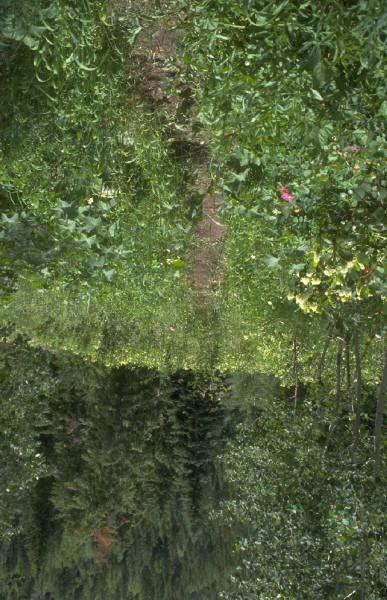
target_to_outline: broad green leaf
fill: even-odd
[[[316,99],[320,101],[323,101],[324,99],[318,91],[314,89],[311,90],[314,97]]]
[[[272,256],[269,257],[262,260],[268,267],[273,268],[279,268],[280,264],[280,259],[276,257]]]

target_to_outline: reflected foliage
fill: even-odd
[[[222,495],[222,472],[215,465],[215,460],[232,428],[234,417],[220,406],[219,400],[226,388],[224,382],[207,374],[184,372],[166,376],[151,370],[120,368],[112,371],[65,356],[55,356],[30,348],[19,338],[10,346],[4,343],[7,377],[3,379],[3,415],[13,407],[14,393],[18,391],[18,440],[8,447],[5,500],[7,521],[3,523],[1,594],[3,598],[66,598],[197,599],[213,597],[220,584],[227,561],[226,529],[209,520],[209,512]],[[20,451],[30,458],[20,463]],[[32,398],[39,400],[32,411]]]

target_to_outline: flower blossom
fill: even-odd
[[[280,196],[283,201],[288,202],[292,202],[293,198],[293,195],[290,193],[288,188],[283,186],[283,187],[280,188]]]

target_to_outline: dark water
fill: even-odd
[[[110,371],[72,360],[39,356],[29,366],[29,398],[23,426],[35,441],[46,471],[19,493],[11,493],[8,500],[9,522],[13,524],[12,534],[4,534],[1,550],[0,596],[7,599],[164,600],[215,600],[229,571],[233,534],[211,518],[211,512],[225,495],[220,457],[226,441],[233,435],[236,413],[224,406],[223,399],[228,392],[226,382],[219,376],[186,372],[169,375],[142,369],[122,368]],[[15,388],[25,376],[23,359],[16,353],[11,359]],[[20,476],[15,465],[8,478]]]

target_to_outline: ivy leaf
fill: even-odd
[[[115,270],[113,269],[109,270],[103,270],[103,273],[106,278],[108,282],[112,281],[113,278],[115,274]]]
[[[88,215],[85,219],[85,225],[83,228],[86,232],[90,233],[92,231],[101,223],[101,219],[97,218],[94,218]]]
[[[118,230],[118,223],[114,223],[109,226],[109,235],[112,237],[114,237]]]
[[[299,273],[305,266],[305,264],[303,263],[299,263],[297,264],[293,264],[290,269],[290,272],[293,273]]]
[[[80,239],[83,242],[89,247],[87,248],[91,248],[92,246],[96,241],[96,235],[95,235],[88,237],[84,234],[82,234]]]
[[[17,213],[15,213],[11,216],[13,217],[9,217],[5,214],[2,214],[2,219],[3,223],[6,223],[14,225],[20,222],[19,214]]]
[[[60,224],[60,228],[63,230],[71,232],[74,232],[76,228],[76,222],[73,220],[67,219],[66,221],[62,221]]]
[[[276,257],[272,256],[262,260],[269,268],[279,268],[280,259]]]
[[[246,179],[250,171],[250,168],[247,168],[247,169],[240,173],[232,173],[231,181],[233,181],[244,182]]]
[[[363,183],[354,190],[354,195],[361,201],[364,197],[372,192],[372,187],[371,185],[367,183]]]
[[[105,263],[105,259],[104,257],[92,256],[87,261],[87,265],[91,267],[92,268],[99,268],[103,267]]]

